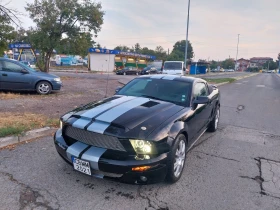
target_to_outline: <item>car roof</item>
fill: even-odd
[[[203,82],[207,82],[204,80],[199,78],[187,76],[175,75],[171,75],[165,74],[167,75],[144,75],[139,77],[139,78],[143,78],[160,79],[164,79],[178,81],[186,82],[191,83],[202,81]]]

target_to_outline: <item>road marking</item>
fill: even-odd
[[[240,85],[243,83],[236,83],[234,84]]]
[[[256,87],[265,87],[265,85],[256,85]]]

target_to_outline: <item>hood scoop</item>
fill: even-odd
[[[159,104],[158,102],[153,101],[149,101],[145,103],[140,106],[148,108],[155,106]]]

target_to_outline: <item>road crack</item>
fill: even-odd
[[[27,206],[32,209],[39,207],[42,207],[48,210],[55,210],[60,208],[60,205],[57,197],[49,192],[48,190],[44,189],[38,189],[32,188],[29,186],[15,179],[13,175],[9,173],[0,171],[0,174],[7,177],[11,182],[15,183],[21,187],[19,202],[20,206],[20,210],[26,209]]]
[[[194,152],[203,154],[209,156],[219,158],[226,160],[238,162],[241,162],[237,160],[236,159],[228,158],[225,157],[212,154],[205,153],[200,151],[194,151]]]
[[[158,205],[156,204],[154,204],[156,203],[149,198],[151,197],[143,193],[141,193],[142,186],[138,186],[140,187],[137,190],[137,195],[142,199],[147,201],[148,203],[148,207],[145,207],[145,210],[149,210],[147,209],[152,208],[155,210],[169,210],[169,206],[168,208],[167,203],[162,201],[157,198],[157,196],[159,188],[158,189],[155,194],[155,199],[160,203],[162,203],[166,206],[162,207]]]

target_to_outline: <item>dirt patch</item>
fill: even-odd
[[[44,115],[48,118],[58,118],[67,112],[77,107],[91,102],[100,100],[104,98],[106,94],[106,89],[107,83],[106,79],[94,78],[79,78],[71,76],[71,77],[66,76],[63,78],[62,76],[63,85],[62,89],[51,94],[45,96],[39,95],[35,92],[17,92],[13,93],[18,96],[7,100],[0,100],[0,113],[6,113],[4,112],[15,113],[31,113]],[[107,97],[112,96],[119,85],[118,80],[111,79],[108,83]],[[2,122],[3,114],[0,118]],[[1,95],[6,93],[0,92]]]
[[[16,93],[6,92],[8,93],[2,92],[0,92],[0,100],[15,99],[20,97],[20,94]]]

